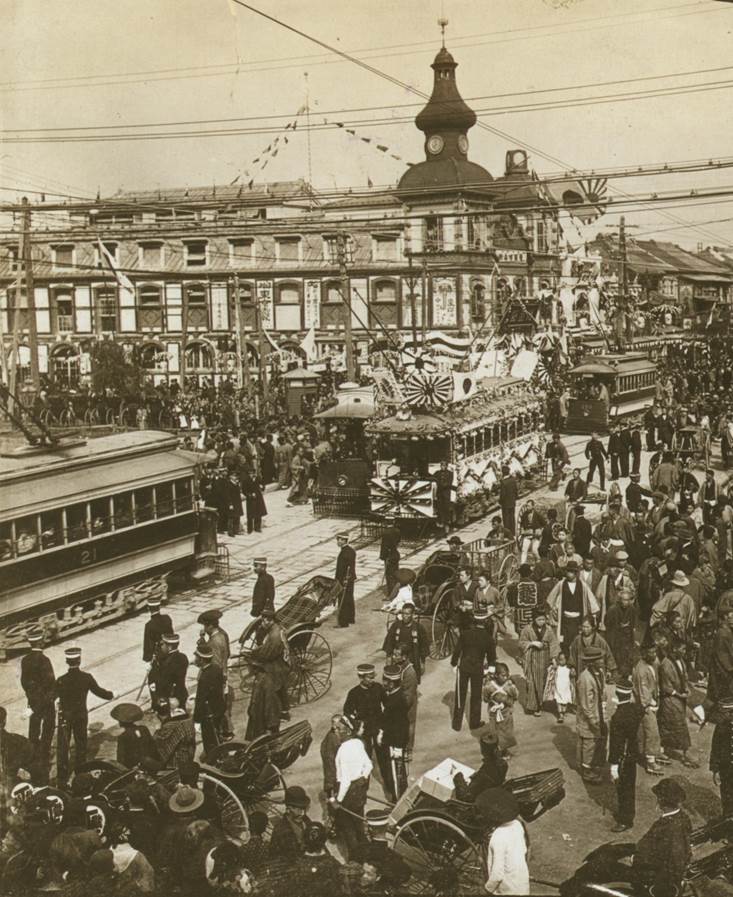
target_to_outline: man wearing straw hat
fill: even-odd
[[[57,680],[57,693],[59,701],[59,735],[57,744],[58,760],[58,783],[65,783],[68,779],[70,760],[70,752],[72,737],[75,745],[75,769],[79,769],[86,761],[88,720],[87,700],[89,692],[106,701],[113,700],[116,694],[99,686],[94,677],[80,669],[82,652],[80,647],[72,647],[65,650],[65,659],[69,670]]]

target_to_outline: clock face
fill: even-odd
[[[458,138],[458,148],[463,154],[467,154],[468,148],[468,141],[465,135],[460,135]]]
[[[427,144],[428,150],[432,154],[438,155],[442,151],[444,144],[443,138],[437,135],[435,135],[430,137]]]

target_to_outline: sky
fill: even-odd
[[[307,178],[321,190],[397,183],[407,163],[424,159],[423,139],[411,120],[424,103],[418,94],[345,60],[230,0],[0,0],[3,16],[0,55],[0,201],[13,201],[29,190],[59,191],[81,196],[110,195],[117,191],[229,183],[238,177],[259,181]],[[701,0],[499,0],[256,0],[250,5],[364,61],[393,78],[428,94],[432,86],[431,62],[440,45],[439,16],[447,17],[446,43],[456,59],[459,90],[490,129],[472,128],[469,157],[497,175],[503,172],[505,152],[520,141],[532,146],[531,163],[540,174],[574,166],[584,170],[733,156],[733,63],[730,56],[733,4]],[[656,237],[689,246],[733,243],[733,195],[704,205],[627,212],[627,221],[638,238]],[[266,127],[290,137],[263,171],[253,164],[277,133],[117,141],[39,142],[38,137],[62,137],[73,127],[83,136]],[[733,170],[616,180],[613,186],[630,194],[733,186]],[[368,144],[334,127],[311,131],[310,148],[302,114],[295,134],[281,130],[305,103],[307,89],[313,126],[358,119],[357,132]],[[678,87],[692,92],[568,107],[571,100]],[[160,123],[211,121],[209,125],[159,127]],[[550,101],[566,107],[547,110],[526,107]],[[598,227],[615,227],[618,216],[605,215]]]

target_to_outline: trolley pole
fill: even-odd
[[[22,197],[22,254],[26,288],[30,352],[30,366],[32,387],[37,395],[40,390],[40,378],[38,354],[38,342],[35,306],[33,267],[30,235],[31,231],[31,210],[28,198]],[[19,299],[21,290],[19,288],[16,295],[16,316],[20,304]],[[17,364],[17,358],[13,362]]]
[[[351,306],[351,292],[346,260],[346,237],[344,233],[339,233],[337,240],[338,259],[344,315],[345,347],[345,352],[347,372],[347,378],[350,382],[354,382],[356,378],[352,333]]]

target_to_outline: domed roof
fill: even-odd
[[[443,131],[452,131],[465,132],[476,123],[476,115],[463,100],[458,91],[455,78],[455,71],[457,64],[448,50],[442,46],[431,66],[435,72],[433,92],[427,104],[416,118],[416,126],[425,133],[433,133]]]
[[[424,161],[409,168],[401,178],[398,185],[398,191],[409,190],[448,190],[452,188],[461,188],[467,190],[481,190],[484,185],[489,185],[493,180],[491,174],[483,167],[466,159],[451,158]]]

